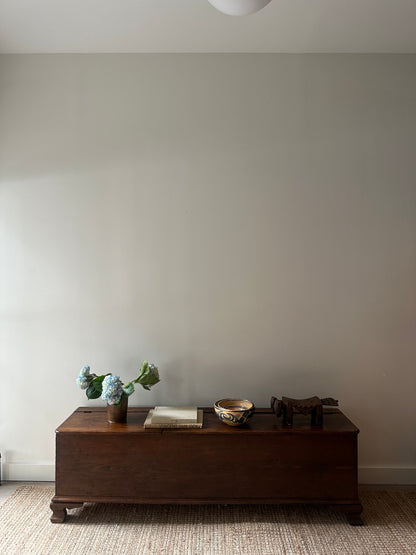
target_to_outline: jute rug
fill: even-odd
[[[362,491],[361,498],[364,508],[363,518],[366,524],[361,527],[350,527],[343,515],[325,507],[301,506],[185,506],[97,505],[87,504],[81,509],[70,510],[65,524],[51,524],[49,503],[54,491],[52,487],[22,486],[0,506],[0,552],[7,555],[28,553],[46,555],[69,554],[217,555],[322,554],[326,555],[339,554],[381,555],[386,554],[416,554],[416,492],[394,491]]]

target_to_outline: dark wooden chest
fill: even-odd
[[[360,524],[361,505],[358,497],[357,482],[357,440],[358,430],[340,410],[334,408],[325,412],[323,425],[312,427],[308,418],[296,414],[293,427],[284,426],[269,409],[258,409],[248,425],[241,427],[229,427],[218,420],[212,409],[204,409],[203,429],[144,429],[143,424],[149,408],[129,408],[127,424],[108,424],[105,409],[80,407],[56,430],[56,492],[51,503],[53,522],[64,522],[67,508],[80,506],[85,502],[120,503],[182,503],[190,504],[213,503],[309,503],[330,504],[345,511],[351,524]]]

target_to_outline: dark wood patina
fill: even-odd
[[[330,504],[344,511],[352,524],[359,524],[362,508],[358,497],[357,482],[357,428],[336,408],[325,416],[322,427],[315,427],[295,413],[290,429],[277,419],[271,409],[258,409],[247,425],[240,427],[230,427],[220,422],[212,409],[204,409],[204,423],[202,429],[144,429],[143,424],[149,408],[129,407],[127,424],[108,424],[105,407],[78,408],[56,431],[56,491],[51,503],[52,522],[64,522],[67,508],[80,507],[84,502],[103,503],[173,503],[186,504],[307,503]]]
[[[327,398],[321,399],[316,396],[304,399],[294,399],[283,396],[281,400],[273,396],[271,398],[271,407],[277,417],[283,416],[283,424],[286,426],[293,426],[293,414],[298,413],[311,416],[311,426],[321,426],[323,422],[323,405],[338,406],[338,401],[332,398]]]

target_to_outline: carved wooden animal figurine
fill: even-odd
[[[327,398],[321,399],[316,396],[305,399],[295,399],[284,397],[280,400],[273,396],[271,398],[271,406],[277,417],[283,416],[283,421],[284,425],[291,426],[293,425],[293,415],[295,412],[307,415],[311,414],[311,426],[321,426],[323,422],[323,405],[338,406],[338,401],[332,398]]]

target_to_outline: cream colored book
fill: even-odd
[[[179,420],[172,420],[167,422],[161,423],[157,423],[153,422],[154,409],[150,410],[144,423],[144,428],[181,428],[202,428],[203,422],[203,409],[197,409],[197,422],[186,422]]]
[[[152,422],[154,424],[158,423],[162,424],[163,423],[179,422],[186,423],[193,423],[197,422],[198,417],[197,408],[196,406],[157,406],[153,409]]]

